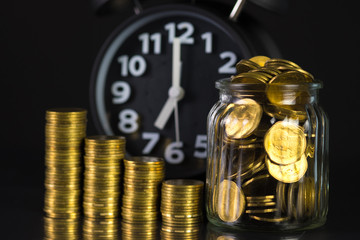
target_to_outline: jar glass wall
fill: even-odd
[[[318,103],[318,90],[322,87],[320,82],[296,84],[267,85],[257,84],[231,83],[230,78],[217,81],[216,86],[219,90],[219,100],[209,112],[207,125],[208,143],[208,156],[206,182],[206,207],[208,220],[215,225],[231,227],[237,229],[268,230],[272,231],[281,230],[300,230],[318,227],[325,223],[328,207],[328,123],[326,115]]]

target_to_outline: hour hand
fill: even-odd
[[[184,92],[182,88],[180,87],[171,87],[169,90],[169,96],[160,113],[155,121],[154,126],[161,130],[164,128],[169,118],[174,110],[176,106],[178,101],[184,96]]]

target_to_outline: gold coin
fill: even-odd
[[[267,86],[266,93],[267,97],[271,103],[278,105],[284,105],[282,106],[291,105],[295,105],[300,104],[300,105],[309,103],[310,99],[309,87],[305,84],[313,81],[308,75],[302,72],[296,71],[289,71],[276,76],[269,82],[268,88]]]
[[[272,161],[279,164],[289,164],[294,162],[298,160],[304,153],[306,149],[306,139],[304,131],[296,122],[286,121],[278,121],[269,129],[264,138],[264,146],[267,153]]]
[[[265,63],[269,60],[270,60],[270,58],[266,56],[255,56],[249,59],[249,60],[254,62],[257,63],[260,67],[264,67]]]
[[[226,112],[226,117],[224,118],[225,130],[227,136],[236,139],[245,138],[251,135],[258,126],[260,122],[262,114],[262,108],[255,100],[248,98],[238,100],[235,104],[231,104],[227,107]]]
[[[143,168],[150,167],[156,167],[160,166],[164,167],[165,165],[165,163],[163,159],[162,158],[152,157],[133,157],[129,159],[124,159],[125,170],[127,166],[132,167],[145,167]]]
[[[245,59],[243,59],[239,61],[236,65],[236,69],[238,74],[241,73],[247,72],[251,70],[259,68],[260,66],[256,63],[252,61]]]
[[[260,221],[275,223],[277,223],[289,220],[289,217],[262,217],[254,215],[249,215],[249,217],[255,220]]]
[[[298,185],[298,189],[296,205],[296,213],[295,215],[297,219],[305,218],[307,217],[311,217],[313,214],[315,210],[316,199],[315,182],[313,178],[308,177],[303,179],[303,181],[299,181]]]
[[[281,72],[281,71],[275,68],[263,67],[253,70],[249,71],[250,72],[264,73],[270,75],[271,77],[270,81],[273,77],[274,77],[282,73]]]
[[[227,180],[224,180],[220,183],[218,197],[217,210],[219,218],[225,222],[235,222],[242,214],[245,208],[245,197],[241,189],[237,186],[235,182]]]
[[[247,214],[258,213],[269,213],[276,212],[280,211],[276,208],[268,208],[266,209],[247,209],[246,212]]]
[[[307,160],[305,154],[303,154],[301,158],[299,160],[294,163],[289,164],[285,165],[281,165],[274,163],[268,158],[267,157],[265,161],[269,172],[273,177],[279,181],[286,183],[293,183],[298,181],[303,177],[307,170],[308,166]]]
[[[183,179],[171,179],[163,182],[163,187],[169,188],[176,189],[175,191],[182,189],[185,189],[186,191],[190,189],[202,189],[204,185],[204,182],[199,180]]]
[[[287,105],[287,106],[271,104],[267,104],[265,105],[264,106],[264,111],[266,114],[279,120],[284,120],[285,118],[290,119],[301,121],[303,121],[307,119],[308,118],[306,110],[304,105]]]
[[[247,207],[260,207],[271,206],[275,206],[276,204],[276,202],[272,202],[268,201],[270,202],[249,202],[247,203]]]
[[[267,61],[264,66],[267,67],[276,67],[281,70],[282,69],[290,69],[288,68],[295,69],[300,69],[301,67],[295,63],[291,61],[283,59],[277,58],[272,58]]]
[[[247,203],[248,202],[258,202],[258,201],[262,202],[273,201],[275,199],[275,195],[267,195],[263,196],[246,196]]]
[[[256,72],[252,71],[254,72],[249,72],[241,73],[232,77],[231,79],[231,83],[235,83],[250,84],[258,84],[262,87],[261,88],[265,89],[265,88],[267,81],[269,81],[268,77],[260,73]]]

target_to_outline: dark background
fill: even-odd
[[[89,109],[89,86],[91,70],[96,56],[102,44],[114,28],[124,19],[132,15],[131,11],[99,17],[94,13],[91,3],[85,0],[73,1],[48,1],[44,0],[28,1],[24,0],[12,1],[3,0],[0,4],[0,69],[1,99],[0,188],[0,233],[6,236],[2,239],[39,239],[42,231],[41,223],[44,168],[44,118],[46,109],[56,107],[77,106]],[[359,132],[358,109],[360,105],[359,95],[360,43],[359,27],[360,19],[356,1],[328,0],[330,1],[294,0],[289,2],[287,13],[280,14],[265,10],[253,4],[246,5],[245,9],[247,13],[256,18],[275,40],[284,58],[294,61],[323,81],[325,85],[320,94],[320,103],[328,114],[330,121],[330,206],[327,224],[323,228],[305,236],[301,239],[311,239],[313,235],[320,239],[354,239],[360,237],[359,218],[360,214],[359,205],[359,146],[358,136]],[[93,122],[89,114],[88,135],[97,134]]]

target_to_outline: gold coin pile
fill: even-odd
[[[200,230],[200,226],[203,217],[202,213],[203,193],[204,182],[198,180],[180,179],[173,179],[171,180],[167,180],[163,182],[161,192],[161,205],[160,209],[162,217],[162,223],[161,234],[170,238],[181,237],[188,239],[192,237],[195,238],[198,236]]]
[[[84,183],[84,191],[83,208],[85,217],[94,218],[114,218],[118,217],[120,192],[121,165],[125,154],[125,138],[117,136],[99,136],[85,137],[85,154],[84,158],[85,162]]]
[[[80,223],[79,219],[75,218],[74,219],[70,218],[56,218],[44,217],[44,238],[45,240],[60,239],[79,239],[81,238],[80,231]]]
[[[143,225],[145,229],[147,224],[153,222],[157,222],[159,217],[160,186],[165,176],[165,163],[163,159],[154,157],[132,157],[130,160],[124,159],[124,184],[122,203],[122,211],[121,211],[123,226],[129,226],[126,224],[134,224]],[[126,234],[130,235],[134,232],[130,229],[122,228],[123,232],[123,236]],[[147,234],[146,230],[142,233]],[[139,234],[143,231],[139,230]],[[145,235],[150,238],[151,236]]]
[[[118,224],[118,220],[117,218],[105,219],[101,219],[89,218],[85,217],[83,223],[83,239],[85,240],[112,239],[110,240],[117,239],[118,239],[119,233],[118,228],[119,228]]]
[[[72,108],[67,109],[51,109],[46,111],[45,142],[45,163],[46,167],[45,176],[45,185],[44,210],[47,216],[53,218],[76,218],[80,216],[81,173],[81,158],[83,142],[86,132],[86,110],[82,109]]]
[[[280,200],[276,192],[276,184],[298,184],[299,187],[286,188],[286,191],[295,191],[303,197],[312,199],[314,186],[310,184],[302,185],[302,183],[310,181],[306,174],[309,167],[310,159],[314,157],[314,135],[316,128],[309,123],[307,105],[312,102],[311,91],[311,84],[319,84],[312,75],[293,62],[283,59],[271,59],[265,56],[257,56],[250,59],[243,59],[236,64],[237,74],[231,77],[230,88],[234,87],[233,100],[225,106],[221,107],[216,120],[219,124],[215,125],[214,135],[219,146],[212,152],[220,165],[209,168],[219,169],[221,181],[215,181],[210,199],[213,203],[209,205],[216,217],[224,222],[235,223],[241,219],[249,219],[270,223],[286,221],[295,216],[308,217],[313,208],[309,206],[315,203],[311,200],[300,200],[301,197],[288,197],[292,194],[284,194]],[[268,184],[272,185],[271,192],[264,192],[263,188],[269,188]],[[259,184],[258,178],[264,180],[266,184]],[[288,202],[290,198],[294,203]],[[289,206],[283,207],[284,203]],[[244,191],[245,185],[248,189]]]

